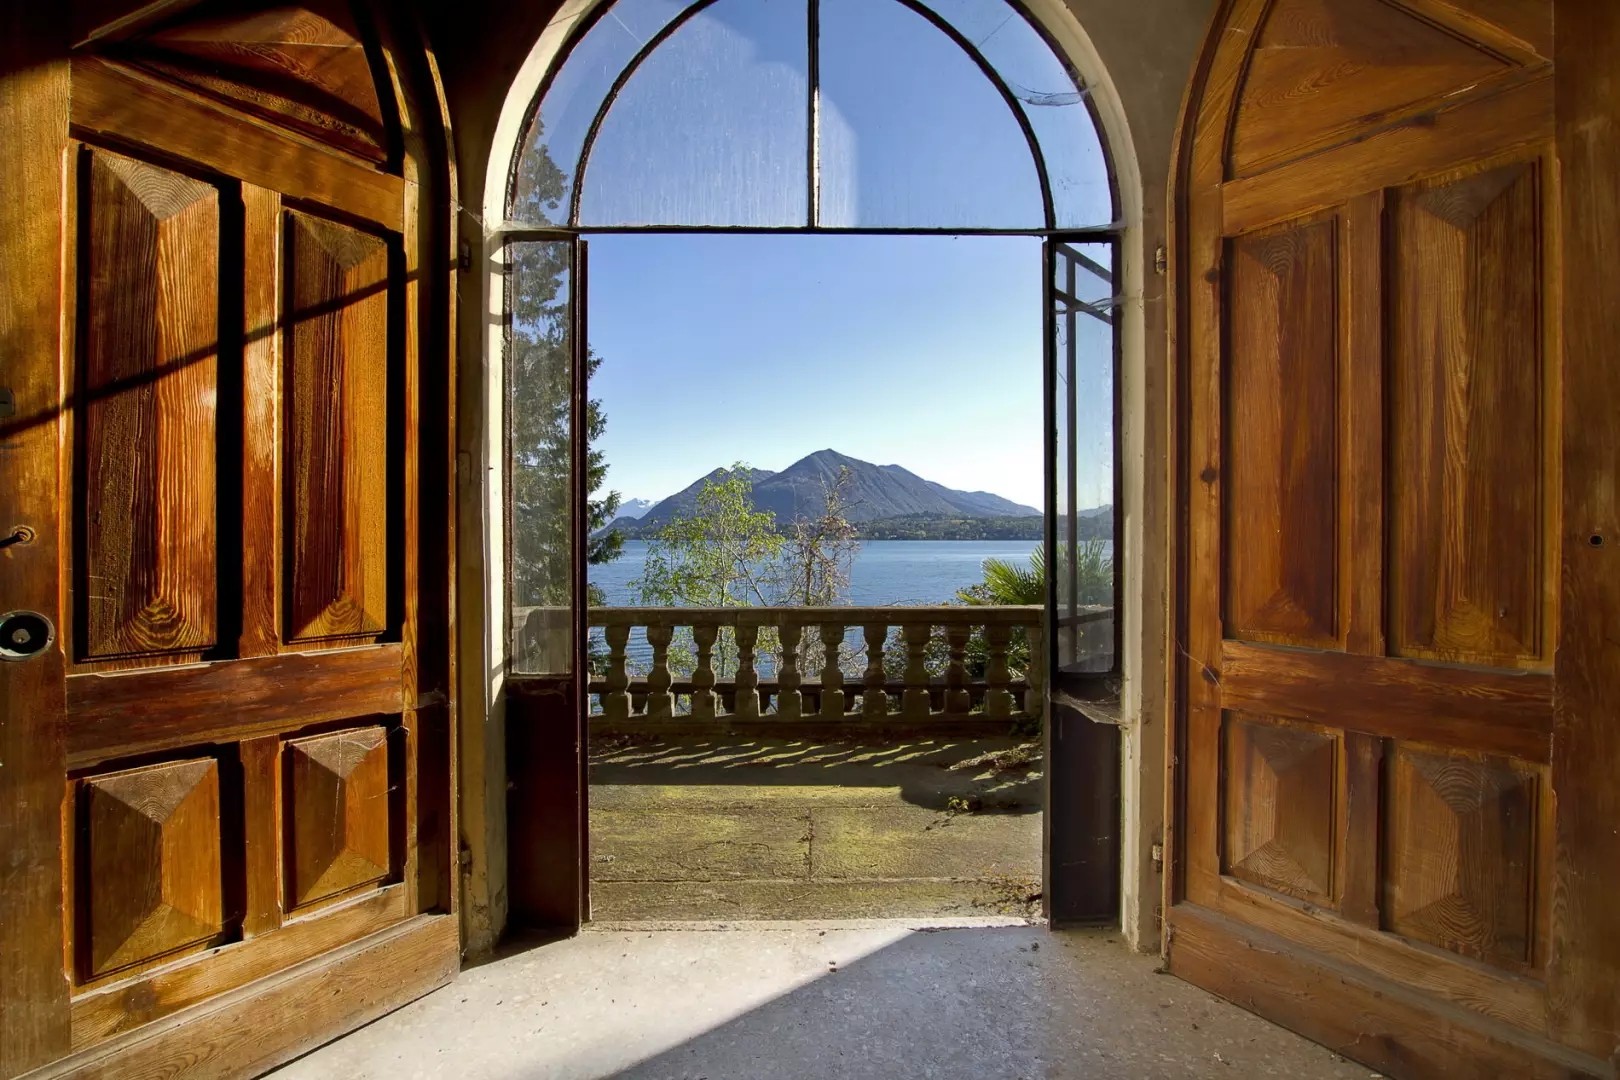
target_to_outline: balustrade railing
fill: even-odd
[[[638,720],[847,720],[916,722],[940,718],[1018,719],[1041,716],[1045,658],[1041,607],[940,606],[922,607],[592,608],[587,621],[598,641],[596,671],[588,686],[599,715],[607,722]]]

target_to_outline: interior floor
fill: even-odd
[[[1041,749],[1039,739],[946,737],[830,742],[791,737],[733,736],[592,738],[590,801],[590,857],[593,920],[783,919],[986,915],[1039,916],[1041,895]]]
[[[1297,1080],[1366,1080],[1370,1071],[1175,978],[1159,975],[1157,958],[1132,952],[1110,931],[1053,931],[985,919],[952,928],[926,921],[810,922],[670,930],[651,925],[590,929],[573,939],[512,952],[463,973],[455,983],[285,1067],[274,1075],[281,1079],[456,1077],[471,1080],[579,1080],[614,1076],[652,1080],[769,1080],[773,1078],[872,1080],[1017,1078],[1288,1077]]]

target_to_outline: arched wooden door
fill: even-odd
[[[4,285],[0,292],[7,415],[1,417],[0,698],[0,1077],[54,1063],[76,1075],[239,1075],[256,1073],[449,980],[459,965],[453,894],[449,602],[450,519],[447,167],[432,149],[433,112],[412,105],[428,74],[422,47],[401,48],[382,8],[329,0],[277,6],[222,2],[10,4],[0,22]]]
[[[1615,510],[1615,188],[1614,5],[1536,0],[1230,0],[1221,6],[1183,123],[1178,281],[1185,514],[1175,877],[1166,921],[1170,970],[1394,1075],[1611,1075],[1620,1036],[1620,872],[1616,621]]]

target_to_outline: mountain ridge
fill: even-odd
[[[961,491],[923,478],[897,464],[877,465],[827,448],[804,456],[779,472],[749,468],[755,509],[772,513],[779,524],[820,514],[825,506],[824,493],[846,467],[852,476],[846,489],[846,515],[853,524],[895,518],[941,517],[958,519],[1040,517],[1040,511],[986,491]],[[716,468],[677,492],[657,502],[638,519],[621,516],[607,527],[618,529],[628,537],[651,534],[675,518],[691,514],[706,481],[722,482],[733,474],[729,468]]]

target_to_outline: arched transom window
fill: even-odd
[[[513,168],[509,223],[518,228],[710,228],[967,232],[1051,232],[1110,228],[1118,217],[1107,161],[1084,85],[1027,17],[1003,0],[620,0],[599,6],[585,18],[542,89]]]

